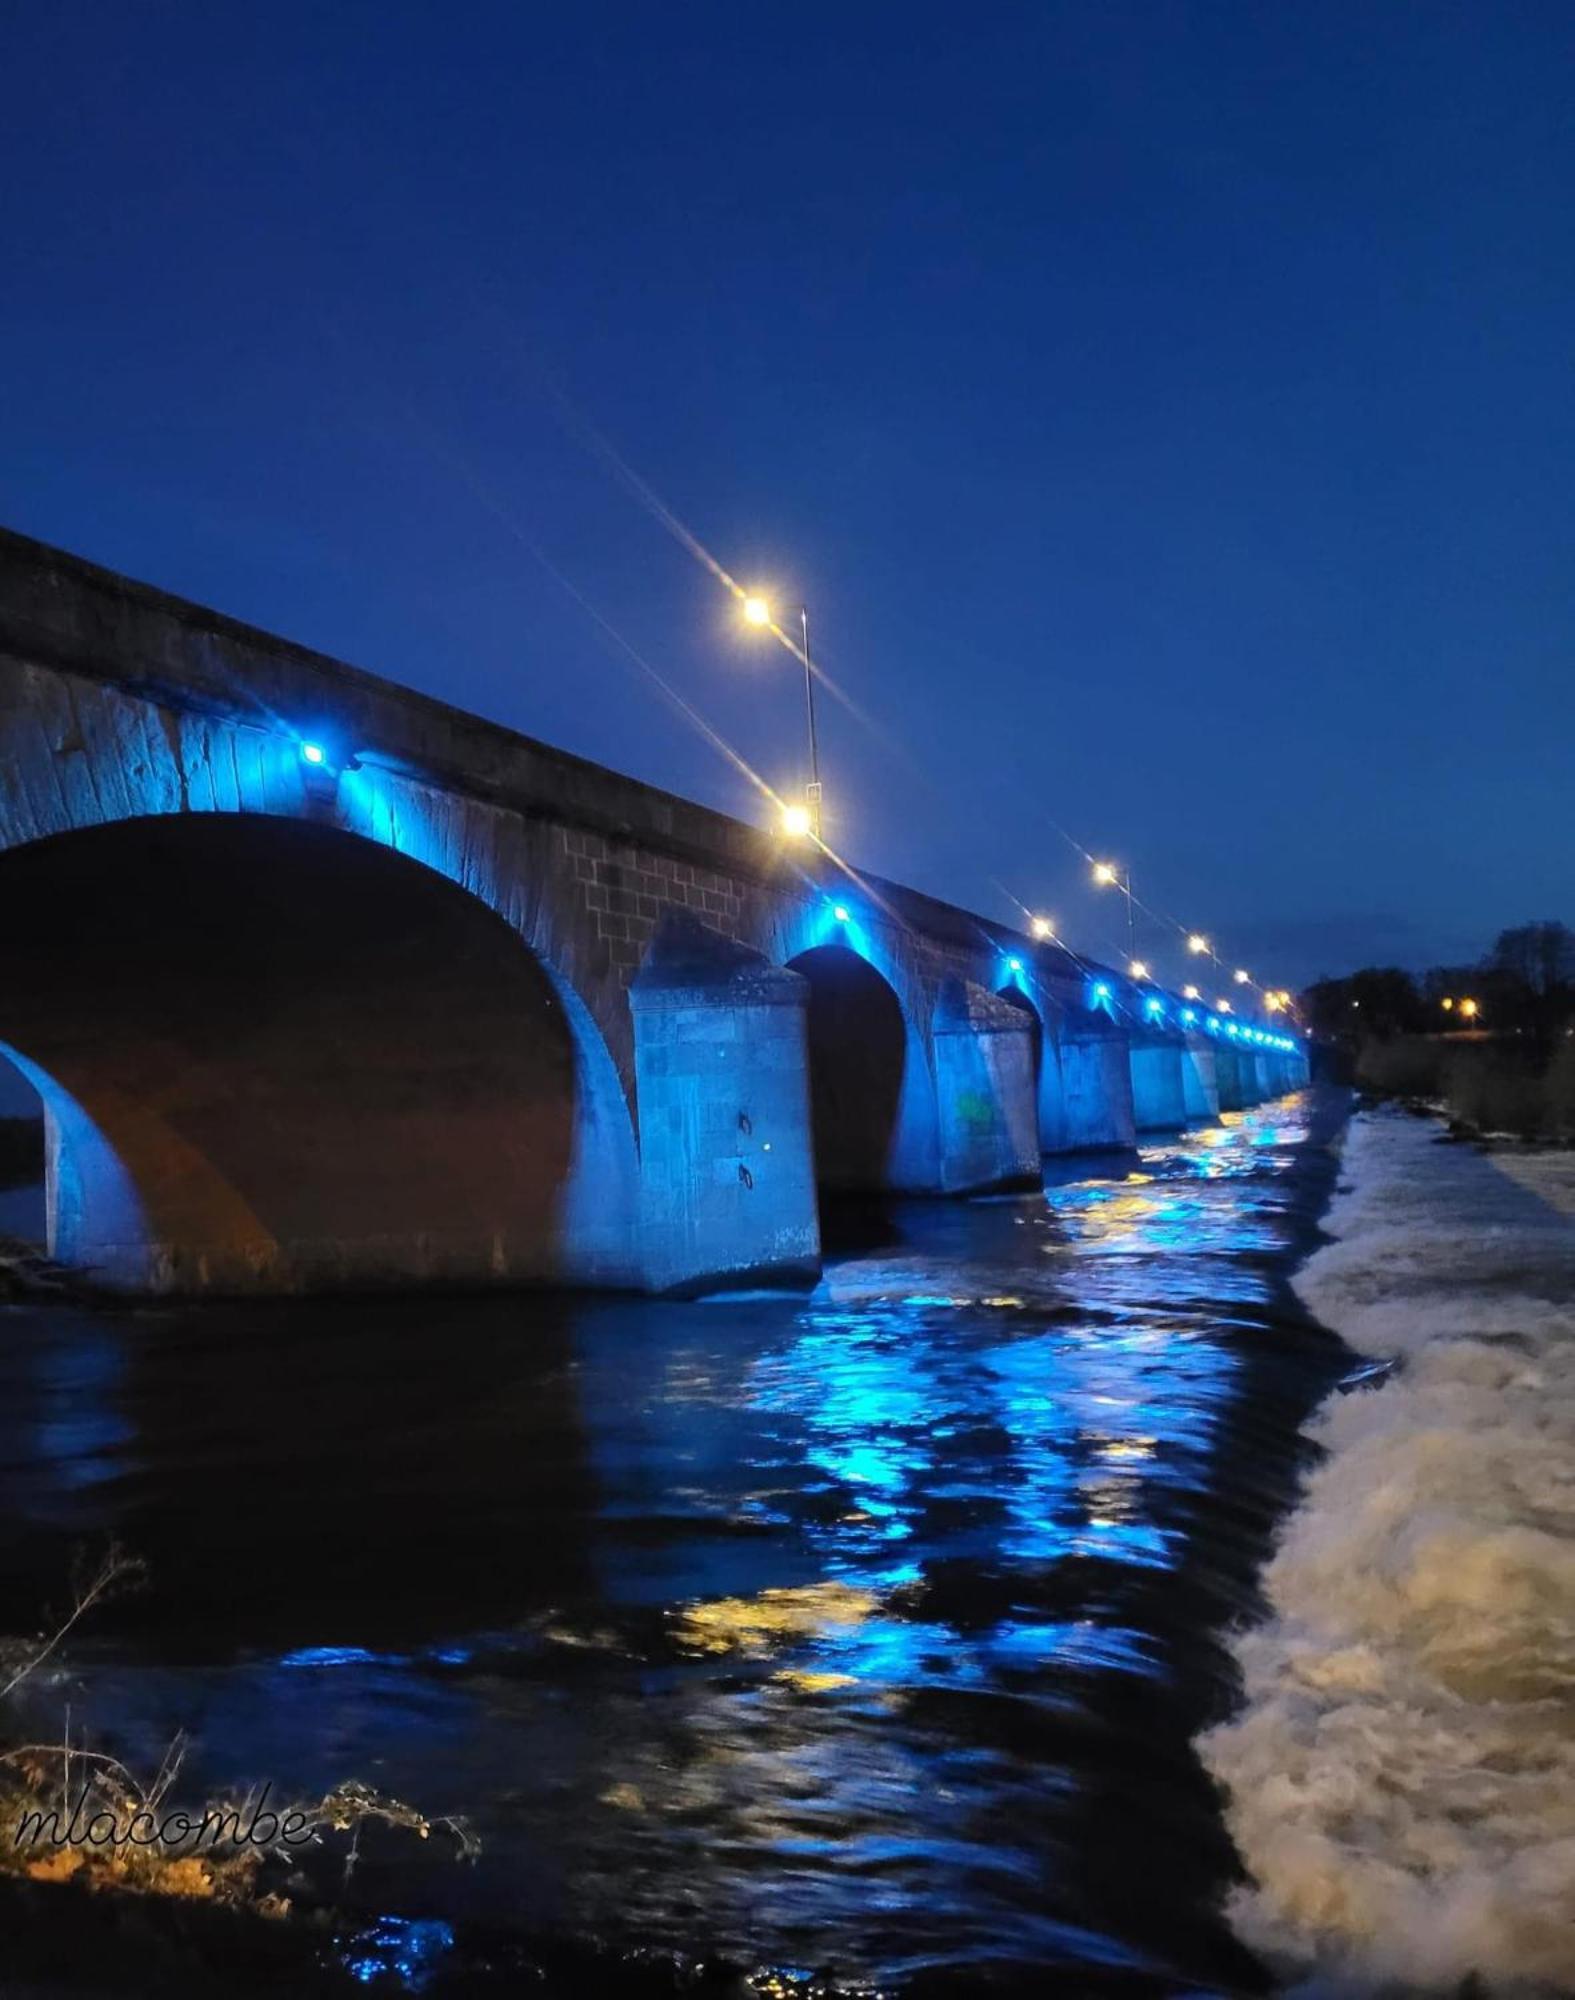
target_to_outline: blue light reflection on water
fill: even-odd
[[[1208,1617],[1229,1616],[1243,1417],[1279,1341],[1276,1288],[1295,1229],[1302,1113],[1266,1108],[1127,1160],[1072,1164],[1041,1199],[901,1208],[893,1241],[838,1263],[814,1297],[689,1306],[573,1301],[557,1335],[528,1307],[462,1309],[433,1354],[421,1318],[307,1338],[281,1361],[313,1384],[313,1424],[287,1431],[257,1391],[212,1435],[234,1363],[172,1321],[168,1373],[181,1391],[159,1386],[160,1325],[107,1335],[122,1365],[89,1358],[75,1386],[81,1438],[35,1429],[25,1464],[0,1469],[38,1521],[69,1491],[73,1524],[115,1526],[151,1557],[200,1578],[209,1611],[203,1659],[181,1661],[154,1630],[85,1676],[100,1730],[155,1747],[174,1725],[197,1729],[194,1768],[219,1783],[265,1775],[299,1796],[353,1776],[476,1823],[485,1851],[473,1871],[368,1863],[384,1911],[407,1895],[453,1924],[517,1922],[569,1937],[725,1952],[770,1966],[831,1964],[885,1980],[938,1965],[1100,1963],[1222,1979],[1241,1970],[1212,1904],[1223,1862],[1207,1789],[1186,1751]],[[264,1475],[256,1513],[196,1521],[163,1491],[222,1452]],[[50,1408],[44,1342],[36,1350],[32,1408]]]

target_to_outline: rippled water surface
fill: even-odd
[[[1123,1159],[1073,1162],[1044,1198],[910,1205],[859,1220],[867,1246],[840,1253],[813,1298],[420,1302],[107,1315],[13,1309],[0,1318],[0,1580],[10,1607],[57,1595],[72,1544],[113,1531],[151,1564],[152,1587],[111,1610],[40,1703],[70,1702],[99,1737],[148,1762],[178,1726],[194,1732],[191,1783],[313,1794],[352,1776],[474,1824],[484,1851],[467,1866],[410,1841],[371,1850],[349,1893],[364,1906],[441,1920],[421,1956],[365,1947],[365,1975],[418,1983],[484,1935],[725,1956],[742,1965],[896,1989],[1163,1993],[1255,1989],[1262,1979],[1217,1914],[1232,1855],[1189,1737],[1232,1699],[1221,1628],[1247,1611],[1266,1533],[1295,1480],[1297,1423],[1350,1358],[1305,1320],[1285,1286],[1328,1189],[1330,1108],[1303,1096]]]

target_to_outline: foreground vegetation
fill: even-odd
[[[1556,1144],[1575,1144],[1575,1037],[1566,1036],[1546,1060],[1536,1050],[1511,1043],[1458,1044],[1440,1037],[1401,1037],[1363,1042],[1356,1056],[1355,1075],[1358,1085],[1375,1093],[1441,1106],[1458,1125],[1480,1136],[1501,1135]]]
[[[344,1783],[319,1801],[269,1804],[267,1789],[206,1802],[183,1812],[175,1802],[188,1739],[178,1734],[151,1777],[139,1777],[112,1755],[72,1736],[69,1717],[58,1741],[8,1741],[2,1727],[16,1696],[51,1664],[77,1625],[96,1608],[143,1583],[143,1565],[113,1544],[99,1562],[73,1579],[71,1610],[41,1637],[0,1641],[0,1874],[82,1887],[199,1900],[273,1917],[288,1914],[290,1902],[268,1885],[312,1848],[322,1850],[330,1833],[345,1836],[344,1873],[353,1869],[363,1828],[377,1824],[411,1831],[424,1840],[439,1830],[451,1836],[461,1857],[473,1855],[477,1846],[463,1822],[450,1818],[434,1820],[357,1782]]]

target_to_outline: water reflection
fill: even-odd
[[[609,1943],[722,1951],[746,1962],[960,1990],[965,1975],[1098,1967],[1102,1991],[1253,1979],[1213,1908],[1229,1854],[1187,1738],[1221,1688],[1211,1627],[1241,1608],[1265,1523],[1288,1474],[1290,1434],[1339,1358],[1295,1321],[1281,1283],[1321,1184],[1304,1160],[1304,1107],[1245,1115],[1091,1179],[1087,1161],[1034,1200],[897,1208],[876,1248],[839,1262],[815,1297],[690,1305],[581,1301],[151,1315],[122,1320],[12,1313],[2,1353],[0,1580],[14,1598],[40,1586],[71,1534],[114,1528],[154,1566],[156,1592],[109,1623],[71,1698],[132,1753],[192,1728],[203,1777],[312,1792],[353,1776],[476,1825],[485,1853],[464,1872],[391,1851],[365,1863],[364,1894],[443,1921],[418,1935],[368,1920],[356,1963],[415,1979],[477,1920]]]

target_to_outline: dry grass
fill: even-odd
[[[1364,1043],[1356,1062],[1356,1082],[1369,1091],[1445,1109],[1459,1124],[1480,1135],[1512,1135],[1525,1140],[1567,1143],[1575,1139],[1575,1039],[1561,1040],[1551,1061],[1541,1066],[1513,1045],[1460,1046],[1427,1036]]]
[[[347,1879],[356,1864],[362,1830],[372,1823],[403,1829],[424,1840],[439,1832],[451,1838],[459,1858],[471,1858],[479,1849],[465,1822],[451,1816],[431,1818],[356,1781],[344,1782],[318,1801],[275,1804],[268,1787],[182,1811],[173,1801],[188,1747],[184,1733],[176,1736],[151,1779],[140,1778],[111,1754],[72,1740],[69,1710],[62,1741],[17,1743],[0,1750],[0,1871],[42,1882],[72,1882],[81,1887],[224,1903],[272,1917],[287,1914],[289,1902],[266,1886],[270,1865],[296,1864],[334,1835],[344,1838],[343,1870]],[[29,1641],[0,1642],[0,1705],[18,1692],[59,1650],[80,1621],[115,1595],[141,1586],[144,1566],[113,1544],[97,1564],[74,1575],[71,1610],[47,1633]],[[267,1841],[250,1838],[261,1813],[276,1829]],[[276,1832],[286,1827],[293,1838],[283,1843]]]

